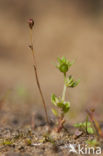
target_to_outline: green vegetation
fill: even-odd
[[[96,140],[98,139],[94,139],[92,140],[87,140],[86,143],[87,144],[90,146],[94,146],[93,147],[100,145],[100,143]]]
[[[87,121],[89,122],[84,121],[86,122],[82,122],[74,124],[74,127],[78,128],[83,131],[88,133],[89,134],[94,134],[94,130],[93,130],[91,122]]]
[[[2,145],[9,146],[13,144],[13,141],[10,139],[4,139],[2,143]]]
[[[58,58],[58,62],[56,67],[60,70],[59,71],[63,73],[64,79],[64,86],[62,96],[57,97],[55,94],[52,94],[51,99],[52,104],[54,104],[58,110],[57,110],[53,108],[52,111],[54,115],[58,117],[58,122],[59,120],[58,125],[57,132],[59,132],[63,127],[64,122],[65,122],[64,118],[65,114],[69,112],[70,106],[70,102],[65,100],[66,93],[66,89],[69,88],[73,88],[77,86],[79,84],[80,80],[75,81],[72,77],[71,75],[67,76],[67,73],[74,62],[72,62],[68,61],[65,57],[60,58],[62,59]]]

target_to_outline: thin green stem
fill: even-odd
[[[57,132],[61,132],[60,131],[63,127],[65,121],[64,118],[64,112],[62,110],[60,116],[58,123],[58,125]],[[66,86],[64,81],[64,85],[62,96],[62,101],[64,101],[65,100],[66,90],[67,87]],[[64,74],[64,80],[65,82],[66,76],[66,74]]]
[[[62,96],[62,100],[64,101],[65,100],[66,92],[67,87],[66,86],[64,82],[64,85]],[[66,74],[64,74],[64,80],[65,82],[66,76]]]
[[[64,85],[62,96],[62,99],[64,102],[66,93],[66,88],[67,88],[65,84]]]

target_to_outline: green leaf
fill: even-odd
[[[98,146],[100,143],[95,139],[91,140],[87,140],[86,143],[90,146]]]
[[[55,94],[52,94],[51,98],[51,102],[56,106],[57,106],[57,104],[59,101]]]
[[[58,116],[58,112],[54,109],[52,109],[52,113],[56,116]]]
[[[63,101],[61,97],[57,98],[55,94],[52,94],[51,98],[51,102],[56,106],[61,109],[61,110],[63,113],[67,113],[69,111],[70,107],[70,103],[68,102]],[[56,114],[56,111],[54,110],[52,110],[53,114],[57,115]]]
[[[94,131],[92,127],[88,127],[87,130],[88,133],[90,134],[94,134]]]
[[[75,61],[74,60],[70,62],[68,62],[69,64],[67,65],[72,66],[73,65]]]
[[[52,94],[51,97],[51,101],[54,105],[56,103],[55,96],[55,94]]]
[[[57,105],[59,108],[63,108],[63,104],[64,105],[62,101],[60,102],[58,102]]]
[[[86,126],[89,127],[91,126],[91,124],[88,120],[88,122],[83,122],[83,126],[86,127]]]
[[[78,81],[74,81],[73,85],[72,83],[71,86],[72,88],[77,86],[80,82],[80,79],[76,80]]]
[[[62,64],[62,60],[59,58],[57,58],[59,64],[61,65]]]
[[[77,123],[73,125],[75,126],[74,127],[78,128],[82,127],[83,124],[81,123]]]
[[[84,132],[86,129],[86,125],[87,127],[87,132],[90,134],[94,134],[94,131],[92,127],[90,122],[89,121],[86,123],[87,122],[79,123],[74,124],[74,127],[82,129]]]
[[[80,80],[74,81],[74,80],[71,75],[65,80],[65,84],[67,87],[71,87],[71,88],[75,87],[79,84]]]
[[[63,56],[61,59],[63,63],[66,63],[67,61],[65,57]]]
[[[87,126],[87,132],[90,134],[94,134],[94,131],[92,127],[91,122],[87,121],[89,122],[84,122],[83,125],[85,129]]]
[[[69,111],[70,107],[70,103],[69,102],[65,102],[62,109],[63,112],[66,113]]]

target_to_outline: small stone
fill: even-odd
[[[83,133],[83,132],[77,129],[75,132],[74,137],[74,139],[76,139],[82,135]]]

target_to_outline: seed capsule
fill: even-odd
[[[34,20],[33,19],[29,19],[28,22],[30,29],[32,29],[34,25]]]
[[[33,50],[33,45],[29,45],[28,47],[32,50]]]
[[[61,72],[66,73],[68,70],[68,65],[66,64],[62,64],[59,68]]]

